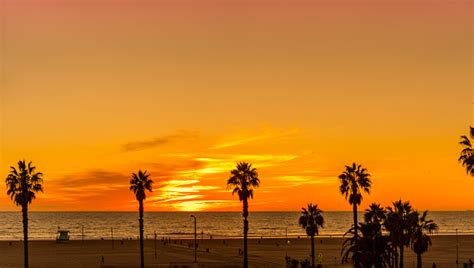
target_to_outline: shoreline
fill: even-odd
[[[291,240],[298,239],[303,239],[310,238],[305,235],[289,235],[287,236],[248,236],[248,240],[269,240],[274,239],[278,240],[283,239],[287,239]],[[203,241],[224,240],[228,239],[231,240],[242,240],[244,236],[227,236],[217,235],[212,237],[214,238],[209,238],[209,235],[205,235],[203,240],[198,233],[197,239],[198,241],[205,240]],[[474,233],[444,233],[440,234],[431,234],[430,237],[471,237],[474,241]],[[181,237],[174,235],[158,235],[156,241],[162,241],[163,239],[180,240],[194,240],[194,237],[191,236]],[[109,237],[99,238],[87,238],[81,239],[80,236],[74,236],[74,238],[68,241],[111,241],[113,240]],[[314,238],[317,239],[344,239],[348,236],[338,235],[319,235]],[[30,242],[35,241],[39,242],[46,241],[56,241],[56,238],[46,238],[42,239],[32,238],[34,239],[29,238],[28,241]],[[139,239],[133,238],[114,237],[114,241],[136,241]],[[14,242],[23,241],[22,237],[17,239],[0,239],[0,243],[3,242]],[[145,238],[146,241],[154,241],[154,238]]]

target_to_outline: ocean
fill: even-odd
[[[33,240],[43,240],[54,239],[58,229],[70,231],[71,239],[78,240],[83,239],[82,230],[84,230],[84,239],[111,239],[113,231],[114,239],[136,238],[138,234],[138,212],[29,212],[29,237]],[[196,215],[198,237],[209,238],[236,238],[242,236],[242,218],[240,212],[145,212],[145,234],[147,238],[153,238],[155,231],[159,239],[163,237],[178,238],[192,238],[194,233],[194,222],[190,215]],[[250,212],[249,219],[249,237],[285,237],[305,236],[304,230],[298,226],[299,212]],[[438,234],[454,235],[457,229],[459,234],[474,234],[474,211],[433,211],[428,214],[440,227]],[[323,236],[342,236],[352,224],[352,212],[324,212],[325,224],[319,234]],[[22,240],[22,229],[21,212],[0,212],[0,240]],[[358,219],[363,219],[361,213]]]

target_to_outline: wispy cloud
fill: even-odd
[[[194,200],[192,201],[186,201],[178,203],[173,204],[172,207],[177,210],[182,211],[200,211],[208,209],[216,209],[221,208],[224,206],[228,206],[233,203],[234,204],[239,205],[241,205],[231,200]]]
[[[334,184],[338,181],[333,177],[320,177],[316,175],[287,175],[285,176],[280,176],[272,177],[272,179],[276,180],[276,183],[281,182],[283,182],[282,187],[289,187],[289,186],[293,187],[303,185],[324,184]]]
[[[128,186],[130,176],[117,172],[105,171],[107,170],[94,169],[76,173],[68,174],[63,176],[58,179],[53,180],[49,180],[45,183],[54,185],[55,188],[58,187],[63,191],[72,192],[83,191],[104,190],[124,187]]]
[[[156,147],[183,140],[192,140],[197,138],[197,135],[195,131],[181,130],[177,132],[178,133],[157,137],[149,140],[132,142],[128,143],[123,146],[123,151],[130,152],[144,150]]]
[[[129,182],[130,176],[119,172],[114,172],[98,169],[93,169],[80,172],[66,174],[53,178],[49,177],[45,180],[44,185],[46,194],[39,197],[42,199],[47,199],[47,202],[60,204],[67,207],[68,210],[78,210],[115,209],[122,209],[117,200],[129,197]]]
[[[296,159],[297,155],[289,155],[267,154],[262,155],[256,154],[209,154],[211,155],[195,156],[193,161],[200,162],[200,168],[196,168],[187,170],[176,171],[176,174],[183,176],[191,176],[200,177],[211,174],[226,173],[233,169],[238,161],[251,161],[256,167],[261,168],[271,167],[289,161]]]
[[[224,200],[212,202],[209,200],[203,200],[209,192],[217,189],[220,187],[208,185],[202,185],[201,180],[191,179],[172,179],[162,183],[158,191],[160,193],[148,199],[154,203],[154,205],[163,207],[164,206],[182,211],[199,211],[207,208],[213,204],[214,206],[218,204],[228,202]]]
[[[262,133],[257,134],[253,133],[241,134],[237,135],[210,148],[211,149],[221,149],[240,145],[254,142],[263,141],[280,138],[291,136],[297,134],[300,130],[297,128],[287,130],[279,131],[271,129],[267,129]]]

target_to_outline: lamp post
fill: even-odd
[[[113,227],[111,227],[111,237],[112,245],[112,249],[114,249],[114,240],[113,231]]]
[[[196,226],[197,222],[196,216],[192,215],[190,217],[194,218],[194,262],[197,263],[197,224]]]
[[[458,250],[459,252],[458,239],[458,230],[456,227],[456,267],[459,267],[459,257]]]
[[[156,245],[157,235],[155,230],[154,235],[154,254],[156,260],[157,257],[157,250]]]

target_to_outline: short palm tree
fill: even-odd
[[[470,138],[467,136],[461,136],[461,140],[460,143],[463,147],[462,151],[461,151],[459,159],[458,159],[466,169],[467,173],[471,175],[472,176],[474,176],[474,150],[472,147],[472,142],[474,139],[474,128],[470,126]]]
[[[393,202],[393,208],[388,206],[387,217],[385,223],[385,229],[389,232],[394,248],[398,248],[399,252],[395,252],[395,267],[404,268],[404,248],[409,246],[411,241],[413,231],[413,227],[417,221],[416,215],[410,203],[401,200]],[[397,256],[399,253],[399,263],[397,257]]]
[[[144,210],[144,206],[143,202],[146,198],[146,191],[152,192],[152,186],[153,182],[150,178],[150,174],[146,172],[148,171],[143,172],[139,169],[138,173],[133,173],[130,182],[130,190],[135,194],[136,198],[139,203],[139,226],[140,246],[141,268],[144,268],[144,226],[143,220]]]
[[[374,203],[369,206],[364,215],[364,223],[359,223],[360,236],[354,236],[354,229],[353,227],[344,235],[353,235],[353,236],[345,240],[343,244],[343,248],[341,253],[343,262],[347,262],[351,259],[353,263],[357,262],[363,267],[390,267],[391,247],[390,239],[387,235],[383,234],[383,223],[386,217],[386,210],[378,204]]]
[[[372,182],[371,183],[370,175],[367,170],[360,165],[355,163],[350,166],[346,166],[344,172],[338,177],[340,181],[340,191],[345,197],[353,207],[353,217],[354,235],[358,237],[358,230],[357,209],[358,205],[360,205],[363,198],[361,193],[365,192],[369,194]],[[355,266],[357,267],[359,266],[356,261]]]
[[[372,203],[366,211],[364,215],[364,219],[366,223],[372,223],[381,224],[385,221],[386,217],[386,212],[385,208],[381,207],[381,205],[376,203]]]
[[[307,235],[311,237],[311,250],[312,268],[315,268],[315,256],[314,237],[319,234],[319,227],[324,228],[324,219],[322,213],[323,211],[319,209],[317,204],[313,205],[314,204],[309,203],[306,208],[302,208],[302,214],[299,219],[299,225],[305,230]]]
[[[363,223],[359,223],[360,236],[353,236],[354,229],[353,227],[343,236],[352,235],[352,237],[350,237],[343,242],[343,247],[341,253],[342,259],[342,263],[348,262],[350,260],[355,263],[355,262],[359,263],[362,267],[372,267],[381,268],[390,267],[390,260],[392,252],[390,237],[382,233],[381,223],[373,222],[365,222]]]
[[[42,182],[43,184],[43,174],[39,172],[36,172],[36,168],[30,161],[27,165],[25,160],[23,160],[18,162],[18,169],[12,166],[9,174],[6,179],[7,193],[16,205],[22,208],[23,227],[24,243],[24,267],[26,268],[29,266],[28,259],[28,206],[36,197],[36,193],[43,192]]]
[[[243,212],[244,234],[243,267],[248,268],[247,237],[249,228],[248,223],[248,199],[253,198],[253,193],[254,189],[258,187],[260,183],[258,176],[257,169],[252,167],[252,164],[244,162],[238,162],[236,168],[230,172],[230,176],[227,181],[227,188],[232,190],[232,194],[238,194],[240,202],[243,202]]]
[[[426,211],[420,216],[419,212],[415,212],[416,221],[413,227],[411,242],[411,247],[417,256],[417,268],[422,268],[422,254],[426,252],[432,243],[429,235],[438,230],[438,225],[431,220],[427,220],[428,211]]]

